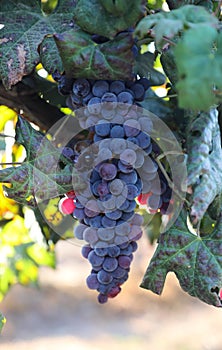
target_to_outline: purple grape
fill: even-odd
[[[116,226],[116,220],[113,220],[107,217],[108,216],[104,216],[103,215],[102,220],[101,222],[103,227],[106,228],[112,228]]]
[[[78,208],[76,207],[73,213],[73,216],[80,221],[84,219],[85,218],[85,214],[84,209]]]
[[[116,268],[117,269],[113,271],[112,274],[113,277],[118,279],[122,279],[126,274],[126,270],[122,268],[120,266]]]
[[[126,214],[127,213],[134,211],[137,205],[136,201],[135,200],[131,200],[130,202],[129,200],[129,205],[128,206],[125,210]]]
[[[88,225],[90,225],[92,227],[96,228],[100,228],[102,224],[101,222],[102,218],[101,215],[97,215],[97,216],[90,218],[89,217]]]
[[[98,115],[100,113],[101,109],[101,102],[100,98],[96,97],[94,97],[90,99],[87,106],[89,113],[96,115]]]
[[[105,215],[106,217],[112,220],[117,220],[121,217],[122,213],[122,211],[117,209],[115,210],[114,210],[110,212],[106,212]]]
[[[89,262],[90,262],[93,267],[98,267],[102,265],[104,261],[104,257],[98,256],[93,249],[89,254],[88,257]]]
[[[120,251],[121,251],[119,246],[115,245],[116,246],[111,246],[107,248],[107,252],[108,256],[113,257],[118,257],[120,255]]]
[[[138,245],[137,242],[133,241],[131,243],[132,248],[132,252],[134,252],[138,249]]]
[[[110,132],[110,124],[108,123],[101,123],[96,125],[95,126],[95,131],[98,136],[103,137],[108,136]]]
[[[101,293],[98,295],[98,302],[101,304],[103,304],[107,302],[108,300],[108,296]]]
[[[109,91],[109,85],[107,81],[103,80],[99,80],[94,83],[92,88],[92,92],[94,96],[99,97],[101,98],[105,93]]]
[[[82,248],[81,252],[83,257],[87,259],[88,259],[88,256],[92,249],[90,246],[91,245],[84,245]]]
[[[127,184],[128,193],[127,194],[127,198],[128,200],[132,200],[138,196],[139,194],[139,192],[137,186],[133,184]]]
[[[101,181],[99,185],[98,183],[97,191],[99,196],[102,197],[103,197],[109,193],[108,185],[107,182],[103,181],[102,183]]]
[[[125,134],[123,127],[119,125],[115,125],[115,126],[111,128],[110,135],[111,138],[124,138]]]
[[[109,248],[95,248],[95,252],[98,256],[102,256],[103,257],[107,255],[109,251]]]
[[[99,283],[104,284],[110,284],[112,282],[113,278],[111,274],[103,269],[102,269],[98,272],[97,276]]]
[[[127,256],[131,255],[133,251],[133,247],[132,247],[131,243],[129,243],[126,248],[122,249],[121,250],[121,255],[126,255]]]
[[[139,146],[140,147],[143,149],[147,149],[147,147],[149,147],[151,140],[150,136],[141,131],[137,136],[137,138]]]
[[[117,95],[125,90],[125,83],[122,81],[116,80],[118,81],[113,81],[110,85],[110,92],[115,93],[113,94]]]
[[[95,273],[93,273],[89,275],[86,280],[86,283],[89,289],[96,290],[99,286],[99,282],[97,278],[97,274]]]
[[[145,90],[143,85],[138,83],[136,83],[132,85],[130,89],[133,91],[135,98],[138,101],[143,101],[143,100],[145,96]]]
[[[127,184],[134,184],[136,183],[138,178],[137,173],[134,169],[133,171],[128,174],[125,174],[120,172],[119,175],[119,179],[120,179]]]
[[[116,177],[117,173],[117,169],[115,165],[111,163],[104,163],[100,166],[99,173],[102,178],[103,179],[108,181],[112,180]]]
[[[160,196],[161,195],[152,194],[154,195],[152,195],[148,198],[147,203],[148,207],[152,209],[152,210],[156,210],[160,208],[162,204],[162,200]]]
[[[113,272],[118,266],[118,260],[115,258],[109,257],[105,257],[105,258],[102,265],[104,270],[108,272]]]
[[[82,79],[80,78],[75,80],[73,86],[73,93],[78,97],[84,97],[88,95],[91,89],[89,81],[86,79]]]
[[[119,106],[119,107],[124,108],[125,106],[123,105],[128,104],[130,105],[133,104],[134,100],[132,93],[131,93],[127,91],[122,91],[124,92],[119,93],[117,97],[118,98]]]
[[[130,267],[131,261],[132,259],[128,256],[124,255],[120,255],[118,258],[118,263],[121,268],[128,269]]]
[[[84,230],[88,227],[87,226],[83,224],[78,224],[80,225],[75,226],[74,230],[74,234],[75,238],[82,240],[83,240],[83,234]]]

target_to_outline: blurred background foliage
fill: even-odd
[[[14,201],[4,196],[4,190],[2,185],[0,185],[0,302],[10,287],[16,283],[24,285],[37,285],[38,277],[38,268],[43,265],[55,268],[55,254],[53,244],[48,242],[43,238],[40,226],[37,222],[34,214],[30,209],[20,205]],[[18,163],[24,160],[24,150],[22,146],[17,146],[14,142],[14,129],[17,119],[17,114],[11,109],[6,106],[0,105],[0,158],[1,167],[4,167],[11,163]]]

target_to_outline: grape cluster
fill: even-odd
[[[87,279],[88,288],[99,291],[98,299],[101,304],[119,293],[122,285],[127,279],[133,257],[133,253],[137,248],[137,241],[141,236],[143,219],[141,215],[135,213],[137,203],[146,204],[149,212],[153,213],[159,211],[163,214],[168,213],[172,192],[166,179],[152,155],[153,145],[151,138],[153,123],[148,117],[141,112],[140,103],[144,98],[146,91],[150,86],[149,80],[145,78],[136,79],[128,82],[116,81],[80,79],[68,80],[66,86],[63,79],[58,79],[60,92],[68,95],[67,104],[75,113],[83,130],[88,130],[90,137],[82,142],[84,147],[65,147],[62,152],[67,157],[72,159],[85,185],[84,190],[71,197],[67,195],[65,199],[61,200],[60,210],[65,214],[71,214],[80,222],[75,228],[75,237],[86,242],[82,249],[82,255],[89,260],[92,267],[91,273]],[[66,208],[63,203],[67,203]]]
[[[105,248],[97,248],[93,249],[90,245],[83,246],[82,251],[82,256],[88,259],[92,266],[91,274],[87,277],[86,282],[89,289],[93,289],[99,291],[98,300],[101,303],[105,303],[108,299],[116,296],[121,290],[121,285],[128,279],[128,275],[130,270],[130,265],[133,259],[133,254],[137,249],[137,244],[136,241],[126,242],[119,245],[110,246]]]

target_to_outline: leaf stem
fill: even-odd
[[[200,231],[200,229],[201,221],[199,221],[196,228],[196,232],[198,237],[200,237],[201,236]]]
[[[163,39],[168,43],[173,46],[176,46],[176,43],[172,41],[172,40],[165,36],[163,36]]]

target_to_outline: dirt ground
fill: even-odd
[[[60,242],[57,247],[58,267],[56,271],[45,268],[41,270],[40,279],[40,289],[25,288],[20,286],[15,286],[0,305],[0,309],[7,316],[7,322],[0,339],[0,350],[104,350],[127,350],[169,350],[222,350],[222,334],[221,330],[222,318],[222,310],[206,305],[182,292],[173,274],[169,274],[162,297],[160,297],[138,287],[154,248],[150,247],[145,238],[140,241],[140,247],[135,256],[129,281],[123,286],[123,290],[117,298],[110,300],[106,305],[98,305],[96,298],[96,292],[88,290],[85,284],[85,278],[88,274],[90,267],[88,262],[80,256],[80,247],[66,242]]]

